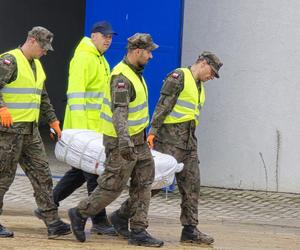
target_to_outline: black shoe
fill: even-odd
[[[14,237],[14,233],[11,231],[10,231],[0,224],[0,236],[1,238]]]
[[[189,226],[184,226],[184,228],[183,228],[180,241],[186,243],[206,244],[209,245],[213,243],[214,242],[214,238],[206,234],[199,231],[196,226],[187,225]]]
[[[86,240],[85,232],[84,231],[87,218],[82,217],[79,212],[77,208],[72,208],[68,210],[68,214],[70,219],[71,225],[72,230],[75,236],[78,241],[83,242]]]
[[[70,234],[71,232],[70,225],[66,223],[61,220],[59,220],[53,223],[48,225],[48,239],[54,239],[60,236]]]
[[[160,240],[153,238],[146,230],[142,229],[143,230],[131,230],[130,237],[128,241],[129,244],[133,245],[151,247],[159,247],[163,246],[164,242]]]
[[[114,228],[118,235],[122,236],[123,238],[128,239],[130,235],[130,233],[128,227],[128,219],[124,218],[119,216],[117,211],[114,211],[109,217],[110,222]]]
[[[93,233],[101,235],[105,235],[116,236],[118,235],[113,226],[109,224],[109,223],[106,218],[106,220],[101,222],[95,223],[94,222],[91,229],[91,233]]]

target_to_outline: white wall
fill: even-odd
[[[296,0],[185,0],[182,65],[191,65],[202,50],[213,50],[221,59],[224,64],[220,71],[221,79],[211,81],[206,84],[207,101],[203,111],[198,132],[201,176],[201,185],[235,188],[290,192],[300,193],[300,54],[300,1]]]

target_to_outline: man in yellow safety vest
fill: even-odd
[[[55,238],[61,235],[71,233],[69,224],[62,222],[57,214],[57,207],[53,200],[52,191],[53,183],[48,161],[44,147],[38,128],[38,124],[40,113],[45,117],[51,127],[55,130],[56,134],[60,137],[61,133],[58,120],[49,99],[44,83],[46,77],[39,58],[47,54],[48,50],[53,50],[51,43],[53,39],[53,34],[44,27],[38,26],[28,32],[28,36],[24,44],[18,48],[4,53],[0,57],[0,117],[1,121],[0,132],[0,214],[2,210],[4,195],[8,190],[14,179],[18,162],[33,186],[35,199],[48,230],[48,238]],[[13,237],[13,233],[0,224],[0,237]]]
[[[200,189],[200,178],[199,163],[197,153],[197,139],[195,133],[196,126],[198,125],[200,112],[205,102],[205,93],[203,83],[216,77],[219,78],[218,72],[222,64],[218,57],[211,52],[205,51],[199,57],[195,63],[189,67],[185,68],[179,68],[171,72],[164,81],[159,100],[152,117],[151,128],[147,139],[150,147],[160,152],[174,156],[178,162],[184,163],[184,167],[182,171],[176,174],[177,184],[182,197],[181,210],[181,222],[183,227],[181,238],[181,242],[186,242],[212,244],[215,239],[199,231],[196,226],[198,225],[198,201]]]
[[[101,128],[104,135],[104,142],[106,153],[105,170],[99,180],[99,187],[86,199],[81,201],[78,206],[69,210],[69,215],[73,232],[79,241],[85,241],[84,227],[86,222],[87,217],[95,214],[108,205],[118,197],[131,176],[129,196],[131,197],[123,203],[120,209],[114,212],[110,218],[113,225],[117,232],[125,238],[129,238],[129,244],[153,247],[159,247],[163,245],[163,241],[153,238],[146,230],[148,225],[147,216],[149,207],[151,192],[151,187],[154,177],[154,161],[146,141],[145,130],[149,123],[148,104],[148,95],[147,86],[142,75],[145,66],[152,57],[152,51],[158,47],[152,40],[152,37],[148,34],[137,33],[128,39],[128,43],[127,47],[128,51],[126,56],[112,71],[110,84],[105,92],[104,100],[101,111]],[[130,219],[131,233],[128,229],[128,219]]]

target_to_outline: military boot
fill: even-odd
[[[129,237],[128,243],[132,245],[142,246],[149,247],[159,247],[163,246],[164,242],[160,240],[153,238],[146,230],[142,229],[138,230],[134,229],[132,229],[130,235],[130,239]]]
[[[102,218],[98,218],[95,216],[93,216],[91,217],[92,223],[91,233],[93,233],[101,235],[105,235],[116,236],[118,235],[115,230],[113,226],[109,223],[106,216],[100,217]]]
[[[110,215],[109,219],[114,228],[118,235],[122,236],[123,238],[128,239],[130,235],[130,233],[128,227],[128,219],[127,219],[123,217],[119,216],[118,211],[119,210],[117,210]]]
[[[39,219],[43,221],[45,224],[47,228],[48,226],[46,220],[47,219],[45,215],[43,214],[43,210],[39,208],[38,208],[36,209],[35,209],[33,213],[34,213],[34,217],[35,216]]]
[[[0,224],[0,236],[1,238],[14,237],[14,233],[11,231],[10,231]]]
[[[61,220],[59,220],[55,222],[48,225],[48,239],[54,239],[60,236],[70,234],[71,232],[70,225],[66,223]]]
[[[186,243],[206,244],[208,245],[213,243],[214,241],[213,237],[199,231],[196,226],[188,225],[183,228],[180,241]]]
[[[87,218],[82,217],[77,208],[72,208],[68,210],[68,214],[70,219],[71,225],[72,230],[75,236],[78,241],[83,242],[86,240],[85,232],[84,231]]]
[[[34,210],[34,215],[39,219],[44,221],[45,222],[46,217],[42,214],[42,210],[39,208],[38,208]]]

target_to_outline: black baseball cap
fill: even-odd
[[[105,21],[99,21],[101,22],[97,22],[93,25],[91,33],[94,33],[99,32],[103,34],[104,35],[108,35],[110,34],[117,35],[117,34],[112,28],[111,24],[109,22]]]

